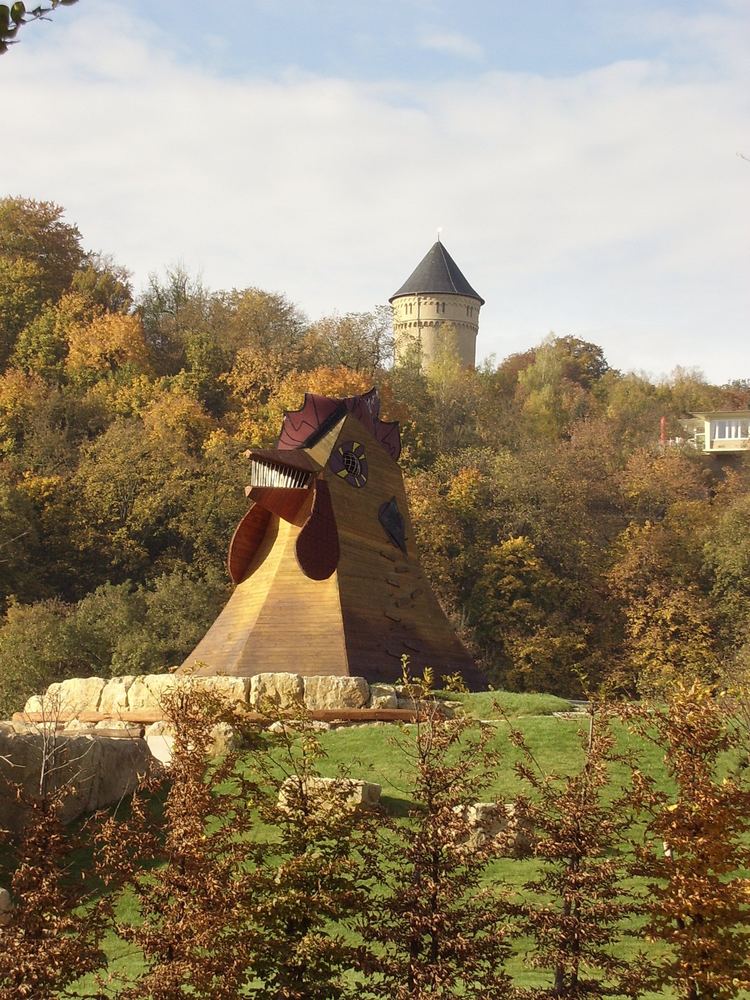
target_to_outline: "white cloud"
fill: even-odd
[[[475,41],[461,33],[441,32],[426,32],[419,38],[419,46],[426,50],[443,53],[461,58],[473,60],[480,60],[483,56],[483,48]]]
[[[472,284],[488,300],[481,321],[480,350],[502,356],[540,340],[550,329],[601,342],[612,365],[666,371],[678,363],[703,367],[716,380],[750,375],[747,335],[750,304],[746,271],[750,168],[735,152],[747,148],[748,99],[734,79],[674,79],[660,62],[629,62],[559,79],[493,72],[439,85],[368,84],[294,74],[277,81],[250,77],[226,79],[175,61],[161,38],[131,20],[118,4],[105,3],[66,26],[60,17],[54,37],[34,47],[24,42],[3,58],[3,93],[15,110],[0,164],[0,191],[53,199],[64,205],[91,247],[114,253],[143,282],[148,272],[181,258],[213,287],[254,285],[284,291],[311,314],[371,308],[398,287],[434,240],[436,226]]]

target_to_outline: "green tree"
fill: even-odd
[[[261,817],[275,832],[273,848],[255,870],[253,881],[257,895],[251,920],[259,935],[248,995],[259,1000],[352,1000],[361,995],[361,985],[350,974],[358,962],[357,938],[352,933],[353,920],[367,908],[375,879],[369,859],[379,817],[351,803],[352,788],[345,776],[326,781],[321,776],[321,763],[326,758],[313,724],[303,705],[282,712],[272,705],[259,706],[278,731],[269,742],[251,757],[251,768],[260,778],[263,793],[258,803]]]
[[[0,628],[0,712],[7,717],[24,705],[29,696],[46,689],[50,683],[71,675],[66,626],[71,610],[69,606],[53,599],[30,605],[10,604]]]

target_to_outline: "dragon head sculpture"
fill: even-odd
[[[286,414],[276,448],[246,451],[251,468],[246,492],[251,504],[230,543],[228,569],[237,589],[223,612],[185,663],[205,673],[253,674],[271,670],[362,675],[371,680],[394,680],[399,676],[401,654],[445,672],[461,671],[472,686],[483,680],[444,616],[419,565],[399,461],[401,445],[398,423],[381,421],[379,395],[375,388],[362,395],[339,399],[308,393],[300,409]]]

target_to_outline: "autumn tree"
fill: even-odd
[[[689,678],[710,681],[717,675],[719,666],[714,619],[701,575],[702,561],[701,531],[705,508],[697,504],[672,504],[668,515],[662,522],[631,523],[618,540],[616,548],[617,557],[608,573],[611,588],[620,600],[625,622],[625,637],[622,679],[645,692],[665,692],[676,680]]]
[[[64,209],[55,203],[20,197],[0,198],[0,258],[12,261],[23,261],[37,268],[34,281],[40,304],[46,301],[56,301],[69,287],[75,273],[84,259],[80,233],[77,227],[64,220]]]
[[[264,794],[258,801],[259,815],[275,832],[270,852],[251,876],[257,898],[250,918],[258,936],[252,981],[246,994],[258,1000],[343,1000],[361,995],[362,986],[351,974],[358,961],[357,937],[352,934],[354,920],[368,908],[375,881],[372,865],[372,847],[380,817],[365,805],[356,803],[356,786],[345,773],[327,781],[320,774],[325,755],[310,715],[301,704],[282,711],[271,704],[260,704],[275,733],[262,748],[249,758],[250,772],[258,775]]]
[[[535,835],[534,854],[539,863],[535,877],[523,884],[520,900],[511,908],[519,919],[521,932],[532,938],[527,960],[533,968],[546,970],[552,984],[518,991],[522,997],[564,998],[640,996],[648,984],[648,966],[642,954],[633,961],[615,957],[611,947],[623,938],[622,923],[640,913],[639,901],[626,886],[630,860],[623,853],[635,815],[630,793],[612,794],[613,767],[633,765],[618,752],[608,716],[595,707],[590,710],[587,729],[582,733],[583,761],[578,769],[566,777],[544,772],[522,732],[511,727],[510,739],[522,754],[514,766],[524,790],[515,803],[516,813],[523,818]]]
[[[718,695],[702,683],[680,684],[672,685],[668,706],[647,705],[628,708],[623,715],[640,738],[654,744],[662,753],[674,791],[660,788],[652,775],[636,773],[636,794],[646,818],[645,839],[638,849],[634,873],[646,881],[646,922],[642,930],[645,938],[668,946],[656,959],[655,989],[672,988],[682,1000],[730,1000],[750,988],[750,915],[748,911],[746,870],[750,867],[750,788],[747,771],[747,731],[733,716],[733,699]]]
[[[122,821],[114,816],[104,826],[100,839],[107,872],[112,871],[117,858],[118,883],[123,879],[137,900],[138,920],[132,923],[120,921],[116,924],[118,935],[141,948],[147,966],[136,982],[124,985],[118,995],[125,999],[169,1000],[187,994],[199,998],[246,996],[243,991],[259,940],[247,918],[253,899],[253,882],[244,876],[248,867],[258,860],[257,842],[253,838],[256,819],[249,806],[257,799],[255,783],[238,766],[238,751],[229,747],[223,757],[212,757],[217,725],[233,716],[216,696],[183,686],[163,698],[163,709],[172,729],[173,749],[162,819],[153,815],[152,784],[135,796],[130,820]]]
[[[387,825],[378,844],[379,878],[384,890],[375,895],[361,929],[365,940],[375,945],[374,952],[366,951],[363,965],[369,977],[361,995],[396,1000],[459,997],[487,1000],[514,995],[504,967],[508,950],[506,913],[497,891],[479,886],[488,861],[500,850],[492,838],[478,838],[469,821],[469,809],[486,785],[497,763],[486,732],[475,733],[468,719],[445,719],[424,684],[410,687],[417,711],[415,725],[402,731],[397,744],[412,778],[410,792],[413,803],[406,824],[397,820]]]
[[[117,313],[104,313],[88,323],[73,326],[68,333],[68,344],[67,367],[72,373],[88,374],[92,376],[113,375],[125,367],[134,372],[147,371],[149,366],[149,358],[141,321],[137,316]]]
[[[0,830],[3,876],[10,889],[12,907],[6,924],[0,927],[0,1000],[58,1000],[79,995],[74,985],[82,975],[95,973],[102,986],[106,977],[106,957],[103,944],[111,913],[110,900],[99,892],[100,886],[93,877],[75,878],[72,871],[83,852],[91,850],[100,822],[95,815],[73,829],[65,823],[68,798],[76,793],[76,764],[85,769],[85,757],[77,761],[68,752],[54,730],[60,706],[52,701],[47,706],[48,722],[29,735],[32,781],[27,774],[16,774],[14,761],[0,756],[0,795],[13,801],[14,832]],[[104,999],[103,989],[91,995]]]
[[[10,258],[0,255],[0,303],[2,307],[0,314],[0,372],[4,368],[14,349],[18,335],[40,310],[43,304],[40,298],[39,283],[40,269],[35,262],[19,258]]]
[[[325,366],[330,368],[342,366],[366,373],[373,378],[393,361],[393,338],[390,306],[381,306],[370,312],[328,316],[311,324],[304,338],[304,351],[310,355],[311,367]]]
[[[527,537],[513,537],[499,542],[488,551],[482,572],[473,589],[467,607],[470,623],[496,678],[506,687],[523,690],[555,690],[561,693],[577,694],[581,686],[575,670],[586,652],[585,629],[573,621],[566,606],[568,599],[566,582],[555,575],[538,555],[532,542]]]

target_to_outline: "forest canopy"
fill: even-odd
[[[680,418],[695,410],[750,407],[750,379],[715,387],[693,370],[677,369],[664,381],[611,369],[600,347],[572,335],[551,336],[526,351],[468,372],[447,351],[425,372],[413,358],[394,363],[389,308],[310,320],[285,295],[252,286],[213,291],[182,266],[167,266],[136,295],[129,272],[107,254],[86,249],[83,237],[58,204],[23,198],[0,198],[0,705],[5,712],[19,708],[28,693],[64,676],[164,671],[188,653],[229,595],[224,555],[235,524],[244,512],[245,448],[273,444],[284,410],[298,407],[306,390],[342,396],[380,385],[386,418],[401,421],[405,474],[424,566],[444,607],[496,686],[574,694],[609,681],[632,690],[657,691],[676,678],[732,681],[750,669],[750,465],[745,455],[717,465],[685,445],[660,445],[661,417],[671,440],[680,437]]]

